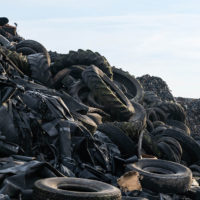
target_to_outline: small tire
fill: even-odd
[[[35,182],[34,187],[33,196],[33,200],[64,200],[68,199],[73,200],[121,200],[121,193],[119,189],[111,185],[98,181],[86,179],[76,178],[69,178],[63,177],[59,178],[56,177],[52,178],[48,178],[39,180]]]
[[[129,171],[137,171],[140,175],[142,177],[141,181],[142,187],[149,189],[156,192],[171,193],[180,193],[180,194],[184,193],[189,190],[190,187],[192,182],[192,173],[189,168],[186,167],[180,164],[169,161],[161,160],[157,159],[143,159],[136,162],[137,163],[127,165],[128,172]]]

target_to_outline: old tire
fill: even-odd
[[[36,51],[29,47],[22,47],[17,49],[17,53],[22,53],[22,55],[29,55],[37,53]]]
[[[42,179],[35,182],[33,196],[34,194],[34,200],[64,200],[68,199],[73,200],[121,200],[121,193],[119,189],[111,185],[98,181],[91,180],[87,179],[75,178],[59,178],[55,177],[57,178],[52,178]]]
[[[48,52],[44,46],[40,43],[36,41],[32,40],[24,40],[20,42],[16,45],[16,50],[17,50],[24,47],[28,47],[32,49],[37,53],[41,53],[45,55],[47,59],[48,65],[50,65],[50,57]]]
[[[47,86],[51,86],[53,85],[53,81],[52,76],[49,65],[48,65],[46,56],[41,53],[36,53],[38,54],[34,54],[27,56],[28,61],[30,69],[31,74],[31,78],[40,82]]]
[[[182,193],[186,192],[190,188],[192,180],[192,173],[189,168],[186,167],[177,163],[172,162],[163,160],[155,159],[143,159],[136,162],[137,163],[127,165],[127,166],[128,171],[137,171],[143,177],[141,181],[142,186],[145,188],[149,189],[156,192],[173,193]]]
[[[78,51],[71,51],[67,54],[66,54],[61,58],[57,60],[56,61],[52,66],[52,73],[55,74],[59,71],[65,68],[68,68],[73,65],[88,65],[86,66],[92,65],[92,64],[97,66],[99,68],[105,73],[108,74],[106,75],[112,79],[113,74],[112,73],[112,69],[106,58],[97,53],[93,52],[89,50],[84,51],[84,50],[79,49]]]
[[[112,115],[112,117],[118,120],[125,121],[129,119],[133,114],[134,113],[134,109],[131,103],[128,99],[118,87],[111,81],[109,77],[98,68],[93,65],[89,67],[81,74],[85,83],[90,89],[93,94],[97,98],[98,102],[104,106],[104,110],[108,112]]]
[[[177,120],[168,120],[167,119],[166,124],[176,128],[180,128],[179,129],[184,131],[187,135],[191,135],[189,134],[191,133],[189,127],[184,123]]]
[[[113,81],[115,81],[123,85],[124,85],[127,90],[127,94],[125,93],[129,99],[134,101],[137,102],[141,102],[143,101],[144,91],[141,85],[137,79],[133,76],[129,74],[129,73],[117,68],[113,67],[112,69],[113,73]]]
[[[183,133],[183,131],[181,131],[174,129],[166,129],[161,135],[160,133],[160,137],[167,136],[167,137],[171,137],[177,140],[180,144],[183,150],[183,155],[186,153],[190,155],[190,162],[189,160],[185,160],[183,156],[182,158],[182,160],[186,161],[189,164],[191,164],[199,160],[200,160],[200,147],[198,143],[191,137]]]
[[[127,158],[133,156],[137,154],[137,144],[128,137],[120,128],[116,126],[112,123],[106,123],[99,125],[97,129],[98,130],[108,136],[113,143],[118,146],[119,149],[121,153],[122,157]]]

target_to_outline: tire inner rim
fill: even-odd
[[[75,192],[99,192],[93,188],[89,188],[86,184],[86,186],[80,185],[72,185],[64,184],[60,184],[59,186],[58,184],[58,189],[70,191]]]
[[[174,172],[170,170],[162,168],[154,167],[146,167],[142,169],[145,171],[146,171],[157,174],[174,174]]]

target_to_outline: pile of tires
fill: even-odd
[[[39,200],[48,199],[100,199],[121,200],[119,199],[164,199],[165,195],[168,199],[177,198],[198,199],[199,187],[192,188],[192,176],[198,182],[200,178],[200,136],[192,132],[188,125],[187,115],[184,107],[179,104],[170,92],[167,85],[159,78],[153,77],[153,81],[149,81],[151,77],[146,75],[137,79],[132,75],[122,69],[111,66],[107,59],[99,53],[88,50],[69,51],[69,53],[61,54],[47,50],[42,44],[36,41],[23,39],[15,32],[10,34],[5,26],[9,22],[0,18],[0,99],[1,103],[0,110],[0,155],[9,159],[24,158],[27,163],[33,158],[38,161],[48,163],[64,177],[60,178],[56,177],[48,179],[53,176],[52,173],[41,174],[46,179],[36,180],[42,177],[37,174],[35,184],[27,186],[12,179],[13,174],[18,175],[26,169],[18,167],[7,172],[4,166],[11,167],[0,160],[0,175],[2,175],[0,190],[5,195],[15,198],[27,195]],[[139,173],[142,191],[124,191],[117,183],[117,179],[128,171],[134,171]],[[27,176],[23,174],[22,179],[28,183]],[[12,166],[20,163],[18,159]],[[28,171],[33,173],[31,166]],[[157,159],[151,159],[146,157],[152,157]]]

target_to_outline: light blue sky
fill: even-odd
[[[200,0],[102,0],[100,1],[94,0],[18,0],[5,0],[1,5],[1,15],[9,18],[11,24],[18,22],[18,32],[27,39],[33,39],[38,41],[45,45],[49,50],[55,50],[66,54],[69,50],[88,49],[99,52],[107,58],[111,65],[122,68],[137,76],[148,74],[161,77],[167,82],[174,95],[187,97],[200,98],[200,94],[199,90],[200,82],[200,4]]]

